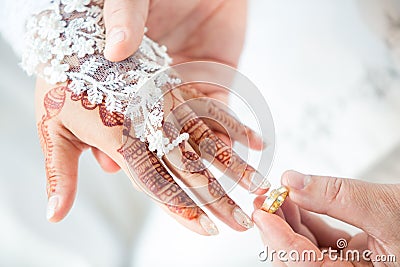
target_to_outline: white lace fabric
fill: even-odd
[[[137,52],[126,60],[119,62],[111,62],[104,58],[103,53],[105,42],[105,31],[102,12],[103,8],[102,0],[58,0],[52,2],[47,9],[32,17],[27,22],[25,40],[26,46],[22,56],[22,66],[30,75],[35,74],[52,84],[69,81],[71,90],[76,94],[87,93],[89,101],[93,104],[101,104],[104,100],[107,109],[111,112],[118,112],[130,117],[134,123],[136,137],[142,141],[149,143],[149,149],[161,157],[179,143],[188,138],[187,134],[181,134],[177,139],[172,141],[164,137],[161,130],[164,113],[163,108],[162,87],[168,84],[175,84],[181,81],[166,74],[159,74],[156,79],[149,79],[169,66],[171,60],[166,51],[166,47],[158,44],[145,36]],[[146,83],[146,89],[139,89]],[[127,112],[129,105],[129,114]]]

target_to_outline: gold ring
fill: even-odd
[[[288,195],[289,191],[285,186],[280,187],[280,188],[272,190],[265,200],[261,208],[264,211],[272,214],[276,212],[283,203]]]

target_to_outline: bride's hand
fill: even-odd
[[[162,128],[164,135],[172,140],[180,133],[179,129],[190,134],[189,140],[182,143],[160,159],[154,153],[149,151],[148,145],[136,138],[133,129],[127,121],[124,125],[124,116],[118,112],[110,113],[103,104],[91,104],[88,100],[86,93],[78,95],[73,94],[66,83],[53,86],[39,79],[37,83],[36,98],[38,129],[46,161],[47,189],[49,198],[48,211],[48,219],[53,222],[61,220],[71,208],[76,193],[78,162],[79,156],[85,149],[92,149],[94,155],[105,171],[116,171],[121,167],[133,180],[138,188],[150,194],[168,213],[185,226],[198,233],[206,235],[216,234],[218,232],[214,224],[203,211],[174,180],[169,173],[170,171],[187,186],[205,205],[203,206],[232,228],[239,231],[243,231],[252,226],[252,222],[227,194],[218,182],[202,163],[199,155],[206,158],[214,157],[213,164],[247,189],[260,186],[263,178],[259,173],[234,153],[232,149],[218,138],[214,133],[214,128],[198,118],[188,105],[180,105],[185,101],[184,97],[189,98],[202,96],[195,88],[184,87],[165,94],[164,103],[165,120]],[[243,141],[243,135],[247,136],[252,146],[259,146],[261,141],[252,131],[242,125],[226,113],[223,113],[229,130],[234,122],[234,130],[230,134],[236,141]],[[261,194],[267,192],[268,186],[264,182],[264,187],[255,191]],[[210,102],[214,109],[219,109],[214,103]]]

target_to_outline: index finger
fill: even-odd
[[[120,61],[125,59],[134,53],[138,49],[143,37],[145,25],[147,19],[149,4],[149,0],[106,0],[104,4],[104,20],[106,31],[106,46],[104,52],[104,56],[111,61]]]

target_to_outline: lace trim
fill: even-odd
[[[36,74],[52,84],[61,82],[70,81],[70,87],[74,94],[87,93],[89,101],[93,104],[100,104],[105,100],[106,108],[111,112],[119,112],[132,119],[136,135],[141,141],[149,143],[149,149],[161,157],[184,140],[188,139],[188,133],[181,134],[177,139],[172,141],[164,137],[160,128],[164,117],[162,90],[163,86],[177,84],[180,80],[163,73],[159,74],[163,69],[167,68],[171,62],[165,46],[160,46],[145,35],[137,52],[126,60],[114,63],[105,59],[103,53],[105,42],[105,30],[103,20],[103,2],[98,0],[58,0],[52,2],[48,9],[29,19],[26,26],[27,30],[25,35],[26,47],[22,56],[22,66],[29,75]],[[157,79],[149,79],[158,73]],[[146,89],[139,90],[146,83]],[[129,114],[126,113],[129,105]]]

